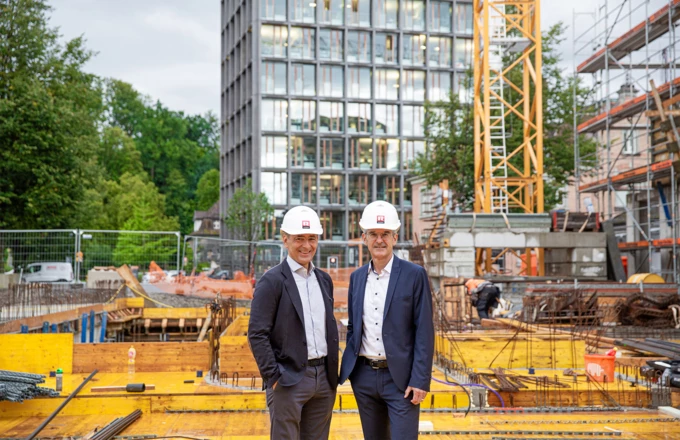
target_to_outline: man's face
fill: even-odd
[[[396,244],[397,238],[397,234],[393,231],[385,229],[374,229],[366,231],[362,234],[362,239],[368,248],[372,258],[377,259],[382,259],[386,258],[392,254],[394,245]]]
[[[307,267],[314,257],[318,244],[318,236],[314,234],[292,235],[282,234],[284,246],[287,248],[289,256],[303,266]]]

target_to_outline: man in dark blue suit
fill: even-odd
[[[401,224],[396,209],[390,203],[380,201],[369,204],[364,211],[359,224],[363,231],[362,239],[368,248],[372,258],[371,262],[351,274],[349,287],[347,343],[341,364],[340,383],[350,379],[359,410],[365,440],[417,439],[420,405],[430,388],[434,347],[434,331],[432,315],[432,300],[428,277],[424,268],[398,258],[393,252]]]

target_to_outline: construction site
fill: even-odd
[[[575,100],[575,131],[595,141],[596,149],[582,152],[574,135],[576,179],[569,191],[570,208],[545,212],[544,192],[542,48],[540,0],[482,0],[473,3],[472,99],[474,122],[474,212],[454,212],[445,181],[436,188],[424,238],[400,249],[401,255],[426,269],[432,290],[435,343],[431,390],[420,406],[420,439],[577,440],[600,438],[660,440],[680,439],[680,301],[678,252],[680,75],[676,70],[676,26],[680,20],[680,0],[606,0],[591,14],[574,13],[574,72],[592,90],[586,102]],[[267,439],[271,430],[265,390],[246,336],[256,280],[286,257],[281,242],[238,243],[224,239],[184,240],[169,236],[171,250],[138,267],[91,259],[81,240],[89,240],[94,248],[97,231],[81,232],[64,249],[76,266],[73,282],[26,282],[20,274],[0,275],[0,409],[0,440],[105,439]],[[334,264],[320,268],[331,275],[341,353],[346,347],[349,275],[370,257],[358,239],[347,246],[358,250],[357,266]],[[349,383],[338,386],[331,424],[330,439],[363,439],[357,403]],[[500,288],[502,300],[490,318],[480,318],[465,283],[472,279],[486,280]],[[15,261],[33,253],[24,233],[0,234],[0,248],[11,248]],[[517,148],[506,145],[506,121],[510,117],[522,120],[523,140]],[[30,236],[30,246],[39,246],[44,235]],[[50,261],[61,261],[61,256],[50,254]]]

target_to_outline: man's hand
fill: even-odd
[[[272,386],[272,390],[276,390],[275,389],[278,384],[278,379]]]
[[[404,397],[406,399],[411,391],[413,392],[413,398],[411,401],[412,404],[417,405],[421,403],[425,398],[427,394],[427,391],[421,390],[410,386],[406,389]]]

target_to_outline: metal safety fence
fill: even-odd
[[[140,271],[146,271],[152,261],[165,270],[179,270],[181,255],[181,235],[177,231],[125,231],[73,229],[64,230],[0,230],[0,273],[11,271],[18,273],[27,270],[31,264],[45,262],[61,262],[71,264],[76,281],[85,280],[88,271],[97,266],[119,266],[126,264]]]

